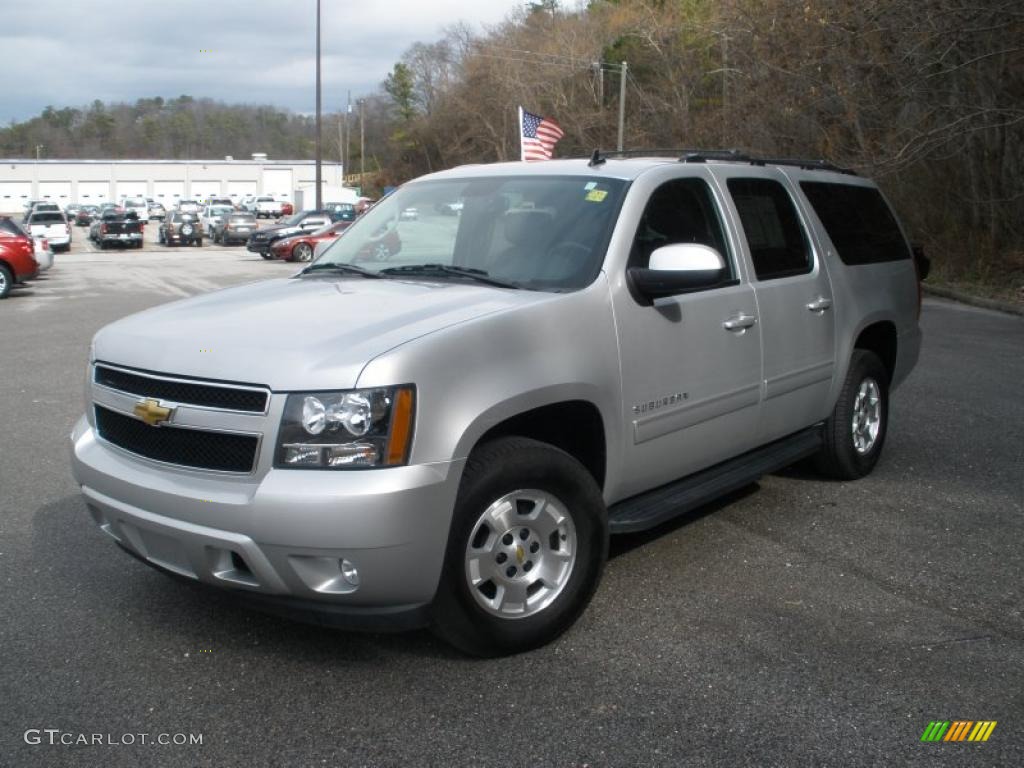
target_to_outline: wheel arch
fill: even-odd
[[[878,356],[886,370],[890,381],[894,378],[897,360],[898,346],[898,335],[895,323],[890,320],[880,320],[869,324],[860,330],[853,345],[853,349],[861,349],[872,352]]]
[[[581,463],[595,481],[598,487],[603,490],[607,474],[607,432],[604,418],[598,406],[587,397],[567,396],[540,403],[519,398],[513,403],[504,403],[481,415],[467,430],[460,441],[458,455],[467,456],[478,446],[500,437],[516,436],[534,439],[561,449]]]

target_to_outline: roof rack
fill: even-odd
[[[656,148],[654,149],[640,149],[605,151],[595,149],[589,159],[589,166],[594,167],[602,164],[612,157],[620,158],[662,156],[676,158],[679,162],[692,163],[704,163],[710,161],[721,161],[747,163],[756,166],[792,166],[807,170],[817,170],[830,171],[857,176],[854,170],[836,165],[823,159],[782,158],[774,157],[761,157],[749,154],[737,149]]]

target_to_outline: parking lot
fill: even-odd
[[[598,595],[582,619],[558,642],[529,654],[486,662],[463,657],[424,632],[382,636],[332,632],[250,612],[223,594],[173,581],[126,556],[92,525],[69,472],[67,435],[83,409],[83,373],[90,336],[105,323],[160,303],[239,283],[293,274],[297,265],[266,261],[240,247],[158,248],[151,223],[143,251],[98,251],[76,227],[73,246],[44,277],[0,302],[0,434],[0,616],[0,765],[413,765],[622,766],[645,765],[1024,765],[1024,616],[1022,608],[1024,501],[1024,320],[944,302],[926,301],[922,321],[927,339],[919,366],[894,398],[887,447],[874,474],[856,483],[825,482],[799,467],[780,473],[650,534],[617,538]],[[85,734],[202,734],[202,745],[25,743],[29,729]],[[987,743],[921,743],[921,733],[932,720],[996,720],[998,725]]]

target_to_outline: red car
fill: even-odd
[[[294,208],[292,203],[285,201],[281,203],[281,212],[282,216],[286,216],[294,214]]]
[[[353,222],[341,220],[314,231],[280,239],[271,244],[271,251],[274,258],[290,261],[311,261],[313,257],[317,244],[335,239]]]
[[[6,298],[15,283],[20,283],[35,277],[39,270],[39,266],[34,254],[35,246],[32,238],[14,221],[8,217],[1,217],[0,222],[0,299]]]

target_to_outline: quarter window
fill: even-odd
[[[819,182],[801,182],[801,188],[818,216],[843,263],[849,265],[862,265],[910,258],[911,252],[888,205],[878,190],[871,187]]]
[[[810,247],[790,196],[781,184],[773,180],[733,178],[728,180],[727,185],[736,207],[747,241],[757,278],[761,281],[781,278],[810,272],[813,265]]]

